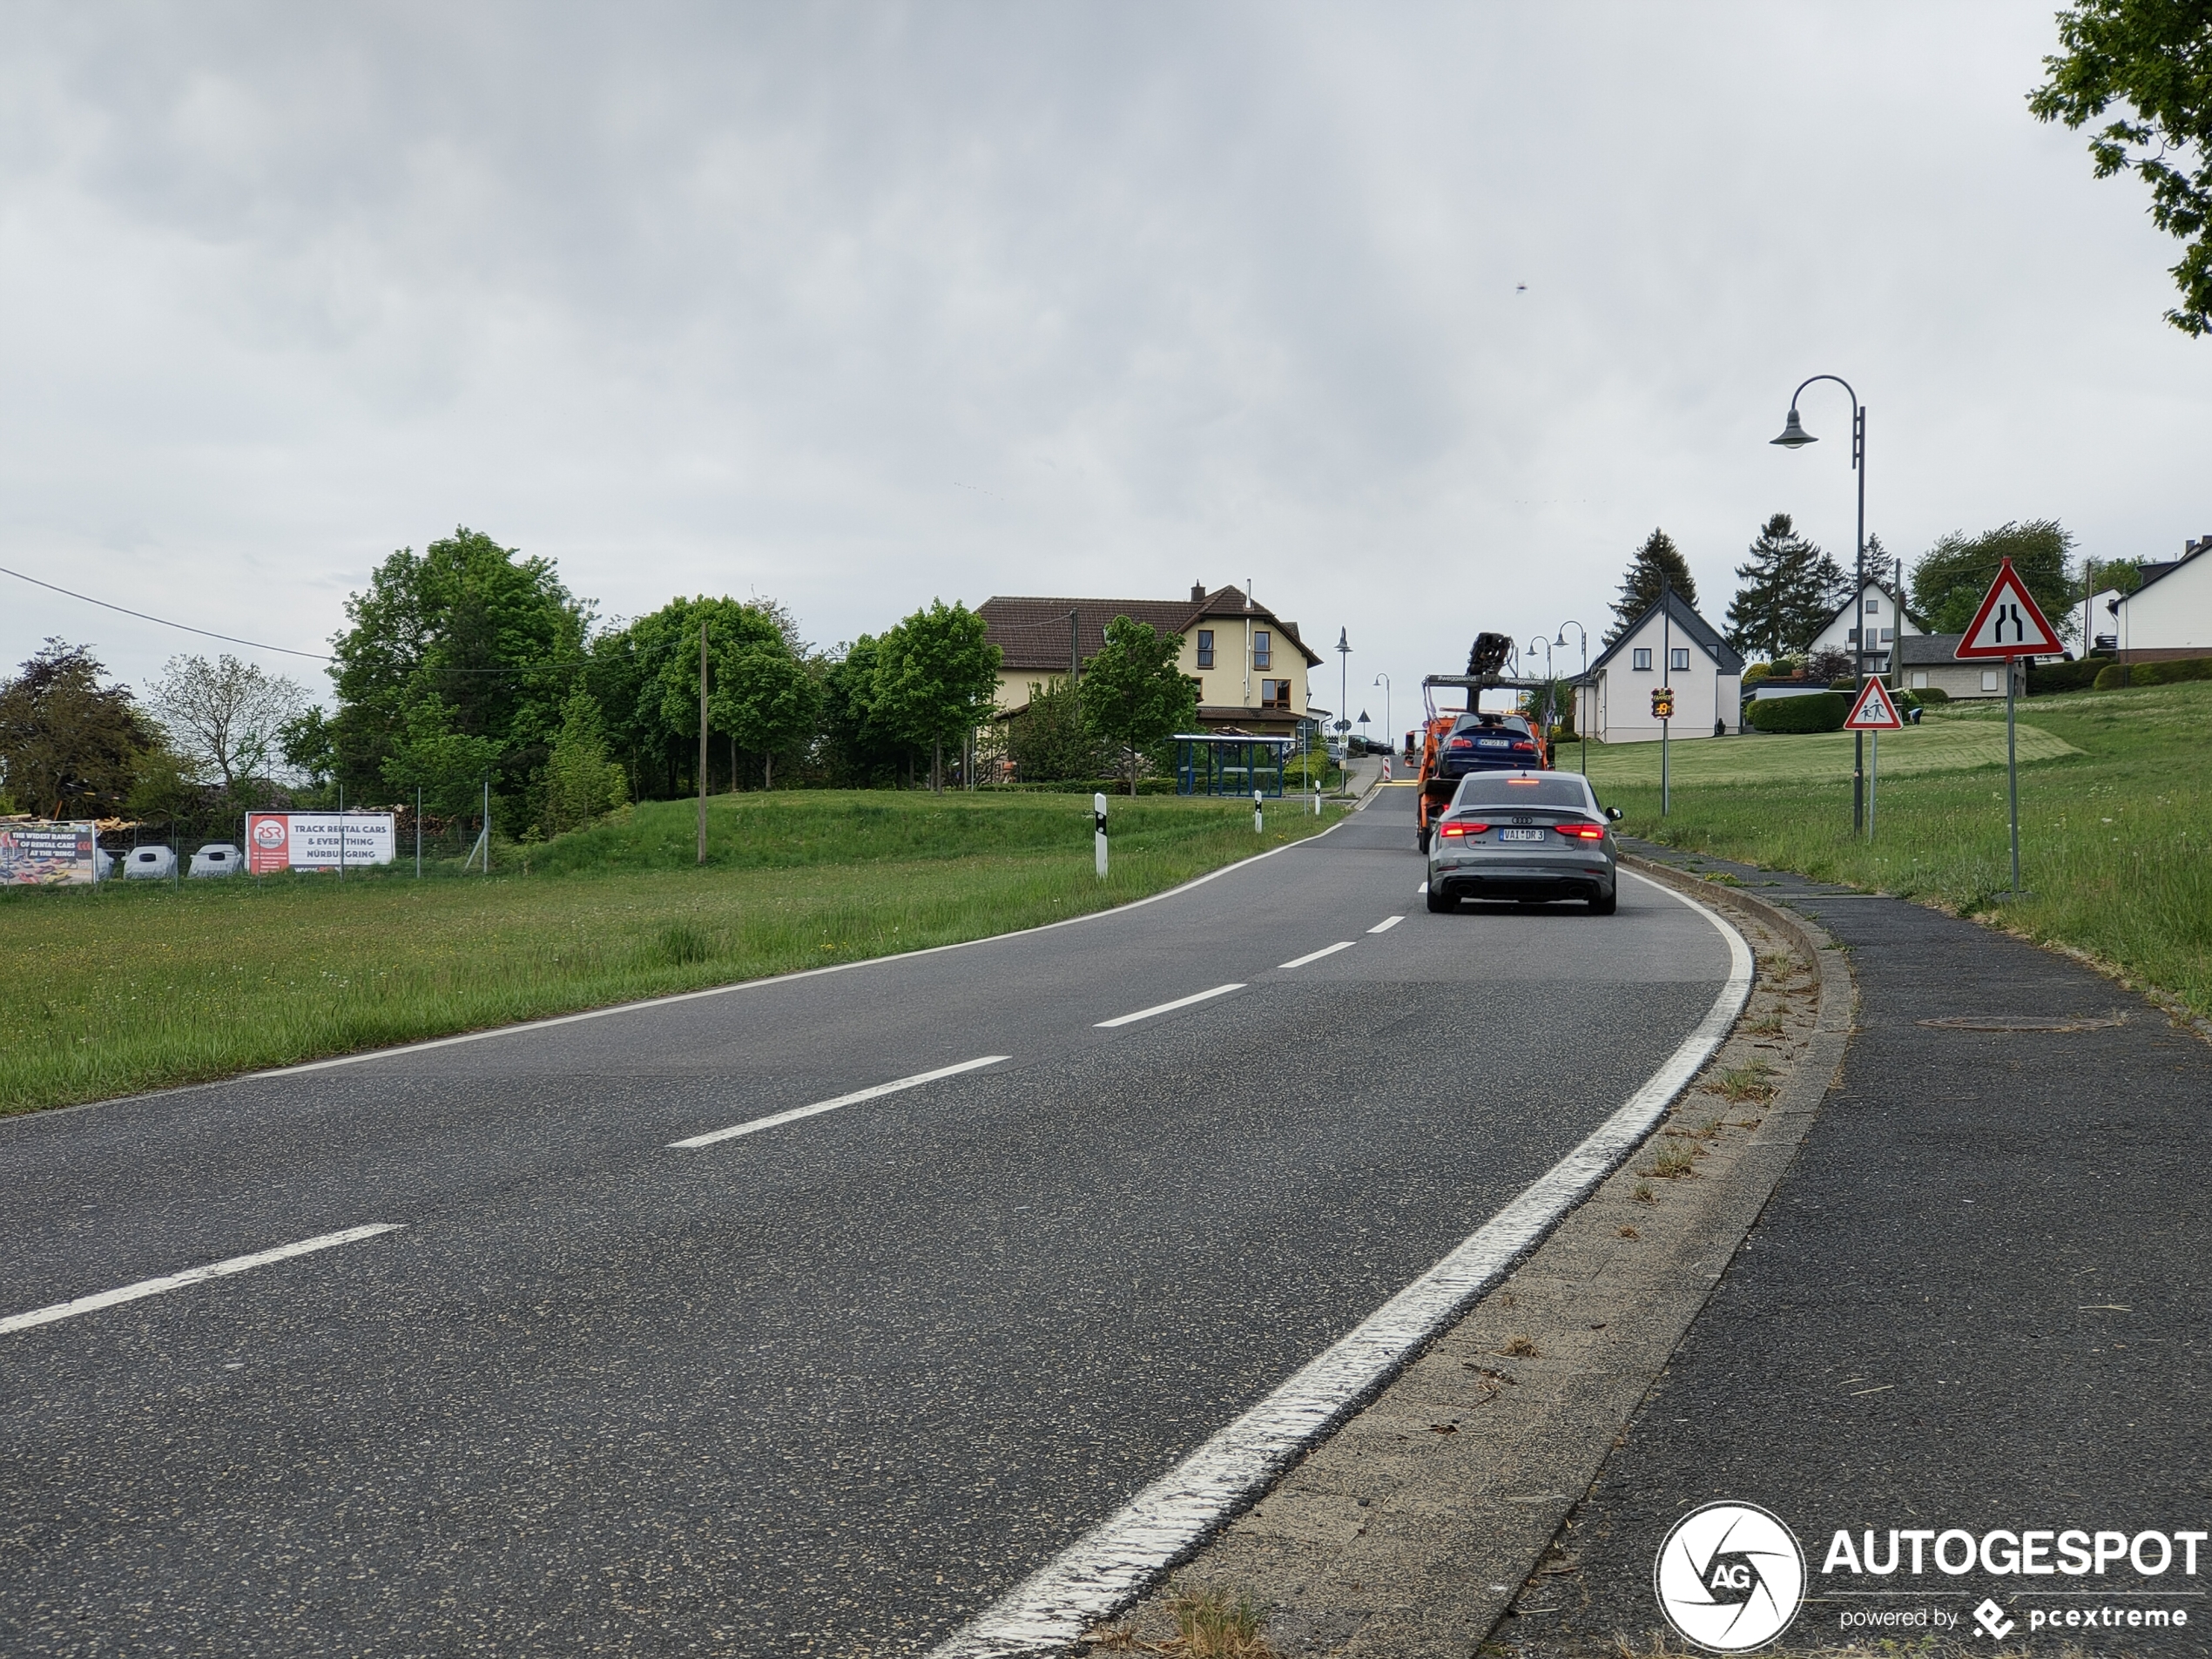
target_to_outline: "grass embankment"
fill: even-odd
[[[2212,684],[2038,698],[2020,705],[2022,881],[2029,897],[2000,898],[2010,886],[2002,702],[1931,707],[1922,725],[1882,738],[1876,841],[1851,839],[1849,734],[1732,738],[1672,745],[1672,813],[1660,819],[1656,745],[1591,747],[1589,768],[1602,795],[1625,810],[1624,832],[1662,843],[1938,903],[1965,914],[1986,913],[2031,939],[2078,947],[2183,1000],[2201,1015],[2212,1013]]]
[[[1089,800],[1073,797],[808,792],[720,797],[710,802],[710,865],[696,866],[693,804],[650,803],[621,819],[530,850],[510,849],[489,878],[444,866],[415,881],[408,861],[378,872],[163,884],[115,881],[93,889],[0,892],[0,1113],[87,1100],[659,995],[986,936],[1103,908],[1151,894],[1334,822],[1271,803],[1266,836],[1254,835],[1248,805],[1147,797],[1112,803],[1112,875],[1096,879]]]

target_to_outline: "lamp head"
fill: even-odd
[[[1556,638],[1553,642],[1555,646],[1563,647],[1566,644],[1562,626]]]
[[[1339,643],[1336,648],[1341,652],[1348,652],[1351,648],[1348,644],[1348,629],[1340,627],[1340,636]]]
[[[1796,449],[1818,441],[1803,428],[1797,409],[1793,406],[1788,412],[1784,428],[1782,434],[1770,441],[1772,444]]]

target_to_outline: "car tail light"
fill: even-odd
[[[1478,834],[1487,832],[1490,826],[1486,823],[1479,823],[1462,821],[1447,822],[1440,827],[1440,833],[1447,837],[1460,837],[1471,834]]]
[[[1449,740],[1449,746],[1454,749],[1463,749],[1474,747],[1474,741],[1470,738],[1455,737]]]
[[[1585,841],[1601,840],[1606,833],[1605,826],[1598,824],[1578,823],[1575,824],[1563,824],[1556,826],[1562,835]]]
[[[1527,742],[1516,742],[1511,746],[1514,752],[1534,752],[1534,744]]]

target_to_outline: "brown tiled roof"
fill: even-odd
[[[1255,622],[1270,624],[1302,651],[1310,666],[1323,660],[1303,643],[1294,624],[1284,621],[1264,605],[1253,605],[1247,614],[1242,590],[1232,586],[1213,591],[1199,601],[994,596],[977,608],[987,624],[987,637],[1001,649],[1003,669],[1018,672],[1065,673],[1069,668],[1069,614],[1075,613],[1079,652],[1086,661],[1102,648],[1105,627],[1118,616],[1149,624],[1162,634],[1186,633],[1204,618],[1251,615]]]

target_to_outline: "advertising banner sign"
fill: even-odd
[[[256,812],[247,814],[248,867],[252,873],[260,874],[291,870],[324,870],[349,867],[392,863],[395,851],[395,817],[389,813]]]
[[[0,824],[0,885],[68,885],[93,883],[97,878],[96,830],[94,824],[36,820]]]

